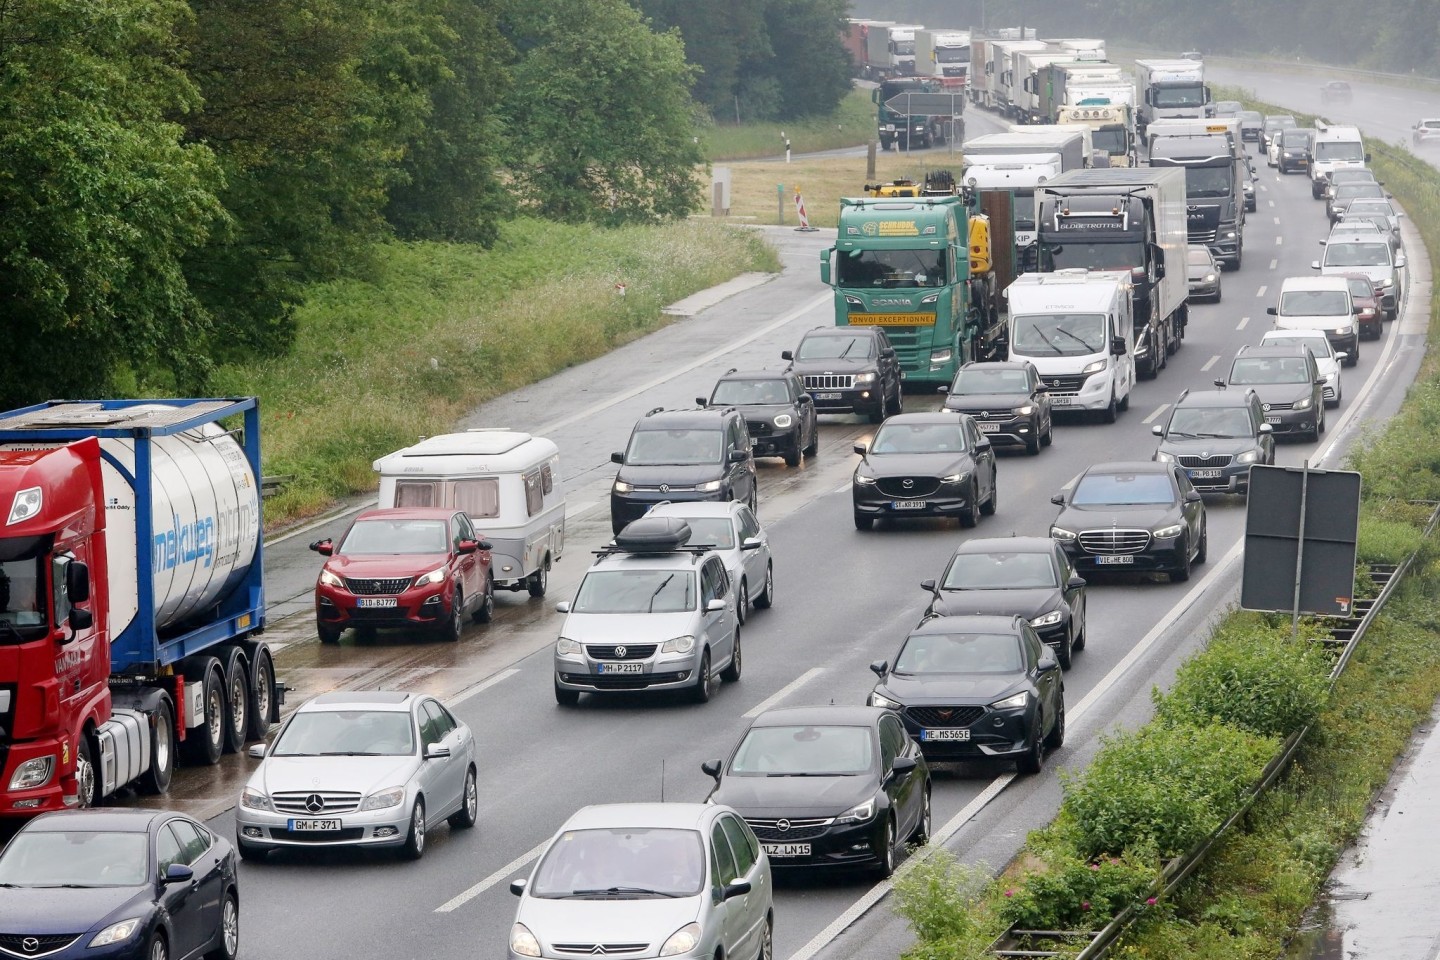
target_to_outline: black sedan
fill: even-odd
[[[168,811],[107,809],[50,813],[29,822],[12,838],[0,856],[0,952],[11,957],[44,957],[48,960],[182,960],[202,956],[232,960],[238,955],[239,903],[236,855],[230,843],[191,818]]]
[[[1052,496],[1052,502],[1063,507],[1049,531],[1081,574],[1099,571],[1160,571],[1169,573],[1172,582],[1189,580],[1192,565],[1206,562],[1208,542],[1205,507],[1202,496],[1177,464],[1143,461],[1101,463],[1088,468],[1077,480],[1072,491]]]
[[[931,762],[957,762],[987,758],[1014,759],[1020,773],[1038,773],[1046,751],[1064,745],[1065,711],[1060,664],[1021,617],[969,616],[935,618],[919,626],[908,636],[892,664],[880,660],[870,665],[879,678],[870,696],[871,705],[895,711]]]
[[[943,408],[968,414],[975,419],[978,429],[995,444],[1022,445],[1030,455],[1038,454],[1042,446],[1049,446],[1053,439],[1053,425],[1050,402],[1045,387],[1035,366],[1027,361],[997,361],[993,362],[968,362],[961,367],[949,389]]]
[[[875,519],[914,516],[957,517],[962,527],[974,527],[980,514],[994,514],[997,502],[995,451],[970,416],[942,411],[934,413],[901,414],[888,418],[878,430],[871,445],[858,444],[853,448],[862,458],[852,477],[853,520],[857,529],[869,529]]]
[[[960,544],[940,580],[922,580],[921,587],[934,594],[924,618],[965,615],[1023,616],[1044,642],[1053,649],[1062,668],[1070,669],[1073,651],[1083,650],[1086,640],[1086,581],[1077,575],[1068,557],[1055,541],[1041,537],[972,538]]]
[[[869,707],[821,706],[770,710],[759,715],[727,760],[706,761],[701,768],[717,780],[708,800],[737,809],[761,841],[773,867],[869,865],[884,878],[890,876],[905,842],[924,843],[931,833],[930,770],[920,749],[891,711]]]

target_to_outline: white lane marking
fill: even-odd
[[[1273,259],[1270,261],[1269,268],[1271,270],[1275,270],[1278,266],[1278,259]]]
[[[1266,293],[1268,289],[1268,285],[1261,285],[1257,290],[1256,298],[1262,298]]]
[[[1236,330],[1244,330],[1251,318],[1247,316],[1242,318],[1237,325]]]
[[[824,668],[815,667],[810,669],[742,715],[746,719],[754,719],[784,699],[790,694],[823,672]]]
[[[1278,234],[1275,238],[1276,245],[1283,245],[1283,236]]]
[[[448,705],[453,707],[513,676],[521,671],[517,668],[508,668],[489,677],[477,684],[453,697],[448,701]]]
[[[1271,200],[1267,200],[1267,204],[1271,207],[1275,207],[1275,201]]]
[[[853,481],[846,481],[844,484],[836,488],[832,491],[832,495],[837,494],[851,490],[853,487]]]
[[[1166,403],[1160,406],[1148,416],[1141,421],[1144,424],[1148,425],[1157,419],[1169,408],[1170,404]]]
[[[1279,217],[1278,216],[1274,218],[1274,224],[1278,226],[1278,224],[1279,226],[1281,221]]]
[[[1200,367],[1201,372],[1205,372],[1208,371],[1221,359],[1219,355],[1214,355]]]
[[[435,909],[438,914],[451,912],[478,896],[512,873],[539,857],[551,841],[547,838],[535,847]]]
[[[769,324],[756,329],[746,336],[729,342],[679,367],[670,368],[664,375],[570,415],[540,426],[529,432],[538,435],[545,436],[565,426],[591,418],[600,412],[671,382],[678,377],[713,361],[784,326],[813,309],[833,300],[833,292],[827,291],[786,312]]]

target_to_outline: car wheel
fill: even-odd
[[[819,440],[818,429],[818,422],[812,426],[809,444],[803,449],[802,453],[807,457],[815,457],[818,453]]]
[[[882,395],[881,401],[878,407],[870,412],[868,416],[870,423],[875,424],[883,423],[887,416],[888,412],[889,400],[888,395]]]
[[[449,642],[459,642],[463,633],[463,621],[464,617],[463,596],[460,590],[456,588],[451,599],[451,608],[447,617],[437,629],[439,639]]]
[[[708,649],[703,652],[691,694],[691,699],[697,703],[705,703],[709,702],[715,691],[716,680],[711,669],[711,657]]]
[[[220,921],[219,942],[216,947],[206,955],[209,960],[236,960],[240,938],[238,898],[233,890],[226,893],[222,906]]]
[[[897,380],[894,393],[894,401],[890,412],[893,414],[902,414],[904,406],[902,384]]]
[[[773,918],[767,917],[757,960],[773,960]]]
[[[1198,547],[1193,563],[1200,566],[1206,562],[1208,555],[1208,525],[1202,523],[1199,547]]]
[[[1049,750],[1057,750],[1063,746],[1065,739],[1066,727],[1065,708],[1062,695],[1057,711],[1055,722],[1051,730],[1044,740],[1044,747]]]
[[[1317,424],[1315,432],[1315,439],[1318,440],[1320,436],[1324,434],[1327,426],[1323,403],[1318,411]]]
[[[1044,742],[1038,730],[1033,733],[1032,738],[1027,744],[1027,748],[1024,754],[1017,758],[1016,764],[1017,772],[1031,775],[1038,774],[1043,767],[1044,753]]]
[[[476,825],[478,818],[478,790],[476,768],[472,765],[467,769],[462,795],[462,804],[459,810],[449,816],[448,821],[452,829],[470,829]]]
[[[893,819],[887,816],[884,834],[881,844],[881,849],[876,852],[877,863],[874,871],[879,879],[888,879],[894,874],[895,864],[896,827]]]
[[[727,682],[733,683],[740,680],[743,666],[741,638],[741,631],[738,624],[733,635],[732,660],[720,673],[721,679]]]
[[[494,588],[494,579],[487,575],[484,592],[480,604],[472,614],[472,621],[478,624],[489,624],[493,619],[495,607]]]
[[[317,622],[317,632],[320,642],[324,645],[337,645],[344,628],[336,626],[328,625],[322,622]]]
[[[527,591],[531,597],[540,598],[544,597],[548,588],[549,557],[546,557],[539,568],[534,571],[526,581]]]
[[[1053,441],[1053,414],[1052,419],[1047,422],[1045,430],[1041,437],[1041,444],[1047,447],[1052,445]]]
[[[751,490],[747,501],[747,505],[752,513],[758,514],[758,486],[754,477],[752,477]]]
[[[768,609],[772,607],[774,598],[773,569],[773,562],[767,562],[765,585],[762,594],[755,599],[755,606],[762,609]]]
[[[981,504],[980,509],[981,514],[987,516],[995,515],[998,504],[998,485],[996,472],[992,467],[992,475],[991,494],[987,501]]]
[[[1056,648],[1056,658],[1062,670],[1069,670],[1073,662],[1073,646],[1071,638],[1067,629],[1065,636]]]
[[[411,860],[418,860],[423,857],[426,846],[425,802],[422,794],[416,798],[412,811],[408,833],[401,854],[404,859]]]
[[[799,441],[797,436],[794,447],[783,455],[783,459],[786,465],[791,468],[798,467],[801,461],[801,451],[798,446]]]
[[[1117,400],[1112,386],[1112,390],[1108,405],[1101,413],[1101,418],[1104,423],[1109,424],[1115,423],[1117,418]]]
[[[241,859],[247,862],[256,862],[263,861],[267,855],[267,849],[249,843],[237,835],[235,842],[236,849]]]
[[[737,622],[741,624],[745,624],[750,606],[750,599],[748,585],[748,581],[742,578],[737,599]]]
[[[1084,650],[1086,643],[1086,631],[1082,628],[1074,637],[1072,643],[1072,652],[1079,652]]]
[[[959,523],[962,528],[972,528],[977,525],[978,515],[978,506],[977,502],[979,498],[978,483],[972,479],[967,499],[967,505],[959,515]]]
[[[151,934],[144,951],[144,957],[148,960],[168,960],[169,955],[167,942],[161,931],[157,930]]]
[[[857,530],[866,531],[871,530],[873,523],[873,518],[867,515],[856,513],[853,515],[854,525]]]
[[[554,688],[555,698],[559,706],[572,707],[578,705],[580,695],[580,691],[560,687],[558,679],[554,681]]]
[[[1025,443],[1025,450],[1027,455],[1034,456],[1038,455],[1041,448],[1042,438],[1036,433],[1026,438]]]
[[[1219,304],[1222,300],[1222,292],[1217,286],[1217,290],[1213,300],[1214,303]]]
[[[1172,582],[1185,582],[1190,579],[1192,562],[1189,543],[1187,542],[1182,553],[1182,561],[1180,565],[1170,571],[1170,578]]]
[[[1344,366],[1354,367],[1358,364],[1359,352],[1359,339],[1358,335],[1347,357],[1343,362]]]
[[[931,799],[931,788],[927,782],[923,796],[921,814],[917,825],[910,838],[913,843],[923,845],[929,841],[933,833],[933,817]]]

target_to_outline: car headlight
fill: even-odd
[[[360,806],[360,811],[366,811],[384,809],[400,805],[405,800],[406,788],[402,786],[395,786],[371,794],[364,799]]]
[[[962,472],[943,477],[941,482],[949,484],[961,484],[967,482],[971,475],[967,472]]]
[[[319,575],[319,580],[322,584],[338,588],[344,588],[345,584],[342,578],[328,569],[322,569]]]
[[[1297,410],[1306,410],[1310,408],[1312,404],[1312,398],[1306,397],[1299,400],[1294,403],[1292,409]]]
[[[1379,286],[1384,287],[1390,287],[1394,285],[1393,279],[1388,278],[1380,281]]]
[[[692,651],[695,644],[695,638],[691,635],[685,635],[673,638],[664,642],[660,649],[660,653],[679,653],[684,654]]]
[[[1351,328],[1347,326],[1347,327],[1336,328],[1333,332],[1337,335],[1345,335],[1351,332]]]
[[[788,414],[781,414],[774,417],[773,423],[776,428],[787,428],[792,424],[793,420],[792,416]]]
[[[1372,308],[1362,308],[1359,315],[1362,317],[1373,317],[1376,311]]]
[[[1030,620],[1029,622],[1032,627],[1037,627],[1050,626],[1059,623],[1063,617],[1063,611],[1057,610]]]
[[[861,299],[852,295],[845,295],[845,300],[847,305],[856,306],[863,306],[863,303]]]
[[[267,811],[273,811],[273,806],[269,796],[247,785],[242,791],[240,802],[242,806],[248,809]]]
[[[1027,404],[1013,409],[1013,414],[1017,416],[1028,416],[1034,412],[1034,406],[1031,404]]]
[[[10,791],[30,789],[42,786],[49,782],[54,766],[54,755],[30,759],[19,765],[12,776],[9,786]]]
[[[662,946],[658,956],[664,957],[681,955],[692,951],[699,942],[701,931],[699,924],[692,922],[682,927],[669,937]],[[539,956],[538,952],[535,956]]]
[[[996,710],[1002,710],[1019,709],[1023,708],[1028,704],[1029,696],[1029,692],[1024,691],[990,704],[990,708]]]
[[[510,951],[520,956],[537,958],[543,956],[538,941],[532,933],[523,923],[515,922],[511,930],[509,947]]]
[[[1216,278],[1215,274],[1211,273],[1204,276],[1204,282],[1209,283],[1215,282]]]
[[[877,375],[873,372],[862,372],[854,375],[854,384],[866,384],[874,382]]]
[[[871,819],[875,813],[876,804],[874,798],[872,798],[855,806],[836,818],[836,823],[862,823]]]
[[[864,486],[874,485],[877,482],[875,478],[861,473],[857,471],[854,475],[853,479],[856,484]]]
[[[622,494],[627,494],[633,492],[635,488],[633,484],[623,481],[617,479],[614,483],[613,489],[615,493]]]
[[[1238,464],[1248,464],[1257,462],[1260,458],[1260,452],[1256,450],[1250,450],[1237,455],[1235,462]]]
[[[1224,235],[1228,239],[1236,239],[1236,231],[1229,231]]]
[[[879,707],[892,710],[896,710],[900,709],[902,705],[898,702],[876,691],[872,691],[869,697],[868,705],[874,707]]]
[[[721,486],[721,480],[704,481],[696,485],[697,492],[714,492],[719,490]]]
[[[556,649],[556,655],[563,657],[568,657],[577,656],[581,653],[582,645],[577,641],[569,638],[561,637],[557,640]]]
[[[141,925],[141,918],[130,918],[110,925],[95,935],[88,944],[89,947],[97,947],[121,943],[131,938],[137,931]]]
[[[1178,524],[1167,525],[1156,529],[1152,531],[1152,536],[1157,539],[1169,539],[1177,537],[1181,534],[1184,529],[1184,524]]]
[[[1077,537],[1077,533],[1053,525],[1050,530],[1050,535],[1052,539],[1063,542],[1074,541]]]
[[[448,571],[448,566],[442,566],[426,573],[416,579],[414,586],[424,586],[443,582]]]
[[[1162,451],[1157,451],[1154,456],[1155,462],[1168,463],[1175,462],[1175,455],[1174,454]]]
[[[1108,365],[1108,358],[1103,358],[1089,364],[1081,370],[1082,375],[1086,375],[1100,372],[1106,369]]]

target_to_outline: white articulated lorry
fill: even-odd
[[[957,78],[968,78],[971,59],[971,36],[969,32],[945,29],[922,29],[915,33],[915,71],[917,76]]]
[[[1202,61],[1180,59],[1176,60],[1136,60],[1136,85],[1140,100],[1137,109],[1137,125],[1141,143],[1146,141],[1145,129],[1152,120],[1169,117],[1202,118],[1210,114],[1211,94],[1204,81],[1204,66]]]

